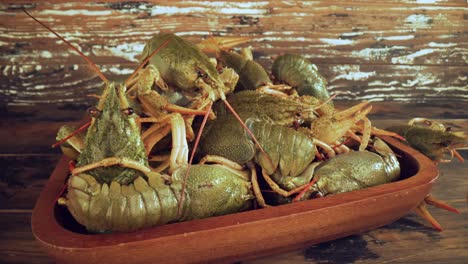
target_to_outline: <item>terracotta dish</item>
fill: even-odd
[[[392,222],[403,216],[418,205],[430,191],[438,173],[436,166],[427,158],[418,152],[391,138],[384,138],[399,155],[402,168],[402,180],[365,189],[312,200],[211,218],[158,226],[131,233],[97,234],[87,234],[85,230],[74,221],[65,208],[55,205],[54,201],[62,188],[68,174],[67,158],[63,157],[58,164],[36,204],[32,217],[32,230],[36,238],[48,253],[60,263],[140,263],[231,262],[286,251],[303,246],[335,239],[379,227]]]

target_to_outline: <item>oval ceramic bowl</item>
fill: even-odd
[[[223,216],[158,226],[131,233],[101,234],[87,234],[76,225],[65,209],[55,206],[54,202],[65,182],[68,173],[66,157],[61,159],[38,200],[32,216],[32,230],[36,238],[49,254],[59,262],[74,263],[144,263],[229,262],[281,252],[350,235],[379,227],[397,220],[419,204],[429,192],[438,174],[436,166],[427,158],[418,152],[391,138],[384,138],[400,156],[403,180],[366,189],[295,203]]]

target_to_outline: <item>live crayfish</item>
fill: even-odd
[[[342,118],[336,118],[335,123],[331,123],[328,118],[318,115],[314,109],[321,108],[323,104],[309,96],[303,96],[299,98],[279,97],[275,95],[265,94],[253,91],[241,91],[227,98],[236,109],[264,148],[265,152],[257,152],[249,137],[242,130],[230,117],[226,115],[223,106],[218,104],[216,107],[218,118],[209,124],[207,131],[202,138],[200,150],[203,155],[217,155],[233,160],[242,164],[253,161],[261,167],[262,174],[272,190],[284,196],[289,196],[303,189],[311,180],[310,165],[315,156],[322,156],[316,151],[317,147],[325,151],[327,157],[335,157],[335,151],[329,143],[322,140],[320,133],[315,133],[309,128],[325,122],[322,127],[331,134],[334,142],[341,138],[356,122],[364,117],[370,109],[362,111],[367,106],[366,102],[343,112],[332,111],[327,114],[333,117],[344,113]],[[339,153],[349,151],[346,146],[334,146]],[[261,198],[260,204],[265,205]],[[343,177],[353,177],[347,175]],[[365,145],[367,148],[367,139]]]
[[[66,198],[60,198],[59,203],[66,205],[76,220],[91,231],[130,231],[150,226],[164,224],[175,221],[181,221],[230,213],[249,209],[253,198],[248,171],[235,170],[225,166],[200,164],[192,167],[185,192],[186,196],[181,214],[178,210],[183,178],[186,167],[179,168],[170,176],[152,172],[147,163],[144,147],[136,121],[136,114],[121,110],[128,109],[128,101],[124,93],[124,86],[108,83],[96,109],[99,114],[92,117],[92,121],[86,135],[83,149],[79,151],[77,167],[71,171]],[[226,187],[232,191],[226,192]]]
[[[403,136],[406,140],[405,142],[412,147],[418,150],[431,159],[435,161],[444,162],[449,162],[450,159],[444,159],[444,154],[449,153],[451,158],[456,157],[461,161],[463,161],[463,159],[456,149],[468,146],[468,135],[466,135],[462,132],[457,132],[451,131],[451,128],[447,127],[447,128],[441,123],[435,121],[422,118],[414,118],[409,121],[407,125],[393,126],[386,129],[392,131],[393,131]]]
[[[147,42],[142,54],[144,69],[137,71],[137,75],[131,77],[127,84],[130,86],[129,91],[136,90],[136,94],[145,111],[154,117],[159,117],[168,111],[192,116],[185,118],[186,127],[190,139],[193,139],[191,124],[193,120],[193,115],[200,114],[207,114],[207,111],[200,111],[207,107],[211,108],[212,102],[221,99],[232,113],[237,116],[235,111],[225,99],[225,94],[232,92],[239,77],[229,67],[219,73],[214,64],[196,45],[171,33],[160,33]],[[159,51],[159,47],[167,42],[167,46]],[[152,89],[153,83],[157,85],[156,89]],[[172,127],[172,131],[181,128]]]
[[[88,230],[97,232],[112,231],[130,231],[154,225],[231,213],[249,209],[253,198],[248,171],[215,164],[196,164],[188,172],[186,164],[178,164],[171,176],[154,172],[149,167],[141,132],[136,120],[137,116],[132,108],[125,92],[126,88],[125,84],[116,84],[109,81],[87,57],[52,30],[24,11],[28,15],[55,34],[88,61],[105,83],[105,87],[96,107],[90,109],[91,121],[69,135],[65,135],[69,128],[60,129],[58,137],[60,143],[70,141],[62,148],[75,159],[77,155],[77,168],[73,164],[68,184],[66,198],[60,198],[59,203],[65,205],[77,221],[85,226]],[[174,148],[186,148],[185,130],[181,129],[177,139],[173,140]],[[80,133],[89,126],[83,143]],[[178,120],[177,114],[172,120]],[[185,146],[176,146],[177,142]],[[185,181],[188,174],[192,176]],[[226,192],[226,187],[232,191]]]
[[[218,60],[221,64],[233,69],[238,73],[239,77],[238,90],[260,90],[272,92],[279,91],[279,93],[284,92],[295,95],[310,95],[322,101],[325,101],[330,98],[328,91],[326,88],[327,83],[324,77],[318,73],[317,67],[301,55],[289,54],[285,54],[277,57],[274,62],[272,68],[272,75],[275,81],[272,81],[264,68],[253,59],[252,49],[248,48],[242,48],[240,54],[230,50],[231,46],[223,46],[221,41],[211,37],[199,44],[205,50],[214,51]],[[242,37],[237,43],[243,42]]]
[[[468,147],[468,136],[463,132],[455,132],[449,127],[446,128],[442,123],[436,121],[423,118],[413,118],[405,125],[393,126],[386,129],[401,134],[405,139],[404,143],[407,144],[425,155],[435,162],[450,162],[454,156],[462,162],[464,161],[463,157],[457,152],[457,148]],[[435,198],[431,195],[428,195],[418,206],[415,211],[424,218],[436,229],[440,231],[442,230],[441,225],[431,215],[426,207],[426,203],[454,213],[460,213],[457,209]],[[445,155],[449,153],[450,158],[446,160]]]

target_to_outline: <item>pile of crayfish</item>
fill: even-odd
[[[94,64],[90,63],[105,84],[96,106],[88,109],[90,120],[80,127],[64,126],[59,131],[56,146],[60,145],[64,153],[72,159],[66,190],[57,203],[66,206],[76,220],[91,232],[125,232],[168,223],[215,216],[342,193],[396,181],[400,175],[400,166],[397,157],[380,137],[384,135],[398,138],[412,144],[434,160],[441,160],[446,151],[460,158],[455,148],[467,143],[465,134],[448,131],[441,124],[416,118],[408,125],[383,130],[373,127],[367,116],[373,107],[366,101],[344,110],[336,108],[328,91],[325,78],[320,75],[316,66],[303,56],[288,54],[278,56],[275,60],[270,74],[258,63],[254,61],[251,50],[246,48],[237,53],[232,47],[247,40],[240,38],[211,38],[195,44],[173,34],[160,33],[147,42],[141,57],[141,64],[124,83],[115,83],[108,80]],[[452,208],[429,196],[426,200],[441,207]],[[423,201],[417,210],[427,215]],[[434,226],[439,226],[435,220],[431,220]]]

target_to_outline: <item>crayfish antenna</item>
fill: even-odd
[[[96,65],[84,54],[77,48],[74,46],[68,41],[61,36],[52,29],[37,19],[29,13],[24,9],[23,10],[24,14],[25,13],[34,20],[52,33],[68,45],[69,47],[77,52],[91,67],[105,83],[106,83],[110,82],[108,80]]]
[[[435,198],[431,195],[428,195],[415,209],[416,213],[417,213],[423,218],[431,224],[433,228],[440,232],[441,231],[443,230],[442,227],[435,218],[431,215],[426,206],[426,204],[428,204],[439,208],[459,214],[460,212],[455,208]]]

